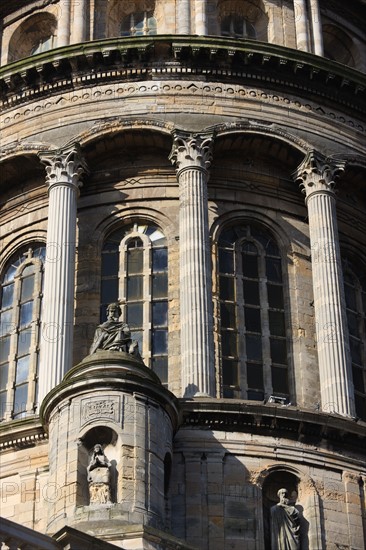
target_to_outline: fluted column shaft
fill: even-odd
[[[310,15],[312,27],[313,46],[314,50],[313,51],[316,55],[323,56],[323,42],[322,31],[321,18],[319,4],[319,0],[309,0],[310,11]]]
[[[208,35],[207,23],[206,4],[206,0],[195,0],[195,34],[202,36]]]
[[[294,13],[295,21],[296,39],[297,49],[304,51],[309,51],[308,25],[306,4],[306,0],[294,0]]]
[[[180,191],[180,282],[182,389],[185,398],[197,395],[215,396],[215,383],[213,353],[212,308],[212,283],[209,240],[207,183],[208,179],[208,169],[211,159],[212,136],[195,136],[181,133],[175,134],[173,148],[170,158],[176,168]]]
[[[86,37],[86,0],[79,0],[74,4],[73,25],[73,31],[72,33],[73,43],[79,43],[85,41]]]
[[[70,35],[71,13],[71,0],[60,0],[59,5],[59,13],[57,35],[57,46],[60,47],[68,45],[70,42]]]
[[[177,5],[177,12],[176,16],[177,24],[177,34],[190,34],[191,30],[190,29],[190,17],[191,19],[190,10],[190,0],[178,0]]]
[[[85,167],[81,159],[79,149],[76,145],[62,150],[44,153],[40,154],[41,161],[46,165],[46,180],[48,185],[49,201],[45,274],[43,298],[41,356],[39,375],[39,388],[38,399],[40,403],[44,396],[61,381],[64,375],[72,367],[74,301],[77,205],[77,198],[79,193],[80,177]]]
[[[355,410],[347,321],[336,212],[335,188],[335,180],[345,168],[345,162],[333,162],[312,151],[299,167],[296,174],[297,179],[306,195],[308,214],[311,249],[314,302],[322,409],[326,412],[334,412],[347,416],[354,416]]]

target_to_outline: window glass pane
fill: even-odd
[[[3,287],[2,290],[1,308],[4,309],[8,307],[12,306],[13,301],[14,289],[14,284],[10,284],[8,285]]]
[[[139,348],[140,353],[142,353],[143,347],[143,331],[139,330],[133,330],[131,326],[131,339],[137,341],[138,345],[138,350]]]
[[[128,268],[127,266],[128,274],[142,273],[143,269],[143,249],[141,248],[132,248],[127,251],[127,260]]]
[[[221,303],[220,305],[221,319],[221,327],[226,328],[226,327],[235,328],[236,324],[235,313],[235,306],[234,304],[226,303]]]
[[[248,400],[252,400],[263,401],[264,399],[264,392],[249,390],[248,390],[247,394],[247,398]]]
[[[238,384],[238,365],[237,361],[224,360],[223,363],[223,384],[226,385],[230,385],[237,386]]]
[[[267,284],[268,297],[269,307],[273,308],[282,309],[283,309],[283,294],[282,287],[277,285]]]
[[[266,274],[267,278],[269,281],[281,283],[282,281],[282,276],[281,261],[280,259],[266,258]]]
[[[248,388],[257,389],[262,389],[263,391],[263,367],[262,365],[254,364],[249,364],[251,363],[247,364],[247,380]]]
[[[231,250],[223,249],[219,249],[219,271],[222,273],[227,273],[231,274],[234,273],[234,258],[233,251]]]
[[[261,333],[261,320],[260,309],[256,308],[246,307],[244,308],[245,314],[245,327],[247,331],[253,332],[257,332]]]
[[[4,281],[2,282],[6,283],[14,280],[14,277],[18,266],[20,265],[21,261],[18,259],[10,265],[5,274]]]
[[[127,280],[127,299],[129,300],[142,299],[143,297],[143,276],[136,275],[138,276],[128,277]]]
[[[17,355],[20,356],[24,355],[29,353],[29,351],[31,343],[32,330],[33,329],[29,328],[27,329],[19,332],[18,340],[18,344]]]
[[[349,332],[352,335],[358,337],[359,333],[358,328],[358,323],[357,314],[347,311],[347,317]]]
[[[16,372],[16,384],[20,384],[23,382],[27,381],[29,374],[29,370],[30,356],[28,355],[18,359],[17,363]]]
[[[6,362],[8,359],[10,351],[10,337],[8,336],[3,338],[0,341],[0,363]]]
[[[283,312],[273,311],[269,311],[269,319],[270,333],[273,335],[280,336],[284,336],[286,335],[285,328],[285,319],[284,314]]]
[[[161,326],[165,326],[167,325],[167,321],[168,305],[167,301],[163,301],[161,302],[153,302],[152,307],[152,322],[154,327]]]
[[[29,264],[22,270],[21,274],[22,278],[34,274],[35,270],[35,268],[34,264]]]
[[[352,368],[353,376],[353,381],[356,392],[357,391],[364,393],[365,391],[364,378],[363,369],[354,367]]]
[[[167,353],[167,330],[159,329],[152,331],[152,354],[155,355],[163,354]]]
[[[350,340],[350,345],[352,361],[357,364],[361,365],[362,364],[361,355],[360,342],[351,337]]]
[[[7,392],[1,392],[0,395],[0,419],[1,421],[4,417],[8,407],[7,406]]]
[[[11,322],[12,316],[12,309],[11,309],[0,314],[0,336],[8,334],[15,328]]]
[[[254,278],[258,278],[258,257],[253,255],[245,254],[243,254],[242,259],[242,268],[243,274],[245,277]]]
[[[133,304],[127,304],[127,322],[131,329],[135,328],[142,327],[143,323],[143,303],[137,303]]]
[[[152,266],[153,272],[166,271],[168,266],[168,260],[167,249],[165,248],[153,248],[152,251]]]
[[[152,360],[152,368],[154,372],[158,375],[163,385],[168,383],[168,357],[166,356],[162,356],[160,357],[153,357]]]
[[[32,298],[33,297],[34,283],[34,275],[22,279],[21,296],[21,301],[25,301]]]
[[[271,369],[272,371],[272,388],[274,393],[279,392],[277,393],[288,394],[288,389],[287,370],[286,368],[272,367]]]
[[[247,360],[258,361],[262,361],[262,340],[261,336],[253,335],[246,335],[246,350]]]
[[[363,419],[364,421],[366,418],[366,398],[356,394],[355,396],[355,400],[356,412],[357,416]]]
[[[223,300],[234,300],[234,279],[231,277],[227,277],[221,276],[220,279],[220,298]]]
[[[236,333],[227,331],[223,331],[222,334],[221,340],[222,352],[223,356],[231,356],[236,357],[237,355],[237,337]]]
[[[28,388],[28,384],[24,384],[15,388],[14,401],[13,416],[15,417],[24,412],[27,410]]]
[[[167,296],[168,284],[168,278],[167,273],[159,273],[152,276],[152,291],[153,297],[154,299],[158,298],[162,298]]]
[[[287,356],[286,341],[284,340],[279,340],[271,338],[270,341],[271,354],[271,358],[273,363],[287,364]]]
[[[101,300],[103,304],[109,304],[118,301],[118,281],[117,277],[112,279],[104,280],[101,285]]]
[[[351,309],[355,311],[357,310],[356,299],[356,293],[354,287],[351,286],[347,284],[344,285],[345,290],[345,294],[346,304],[347,308]]]
[[[119,256],[118,251],[114,253],[104,253],[102,256],[102,275],[103,277],[110,276],[115,276],[118,274],[119,262]]]
[[[0,366],[0,390],[5,390],[7,385],[8,379],[9,365],[8,363],[4,363],[4,364]]]
[[[250,281],[245,280],[244,282],[243,280],[244,294],[244,299],[246,304],[258,305],[260,304],[259,291],[259,286],[258,282]]]
[[[30,301],[21,305],[20,310],[20,326],[25,326],[30,324],[32,320],[33,302],[34,301]]]

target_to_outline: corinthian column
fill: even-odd
[[[72,36],[72,43],[79,43],[84,41],[86,37],[85,38],[86,32],[86,0],[79,0],[74,3],[73,29]]]
[[[190,34],[191,23],[190,18],[191,20],[190,5],[190,0],[178,0],[177,5],[177,34]]]
[[[346,162],[330,160],[315,152],[310,152],[306,157],[297,170],[295,175],[306,196],[308,214],[311,249],[314,304],[317,333],[317,342],[322,410],[326,412],[334,412],[347,416],[354,416],[355,412],[350,353],[349,348],[344,291],[336,213],[335,181],[344,170]]]
[[[59,47],[68,45],[70,42],[70,34],[71,12],[71,0],[60,0],[59,5],[59,12],[57,34],[57,46]]]
[[[77,198],[79,194],[80,178],[85,169],[85,165],[81,159],[79,147],[74,145],[67,148],[40,154],[41,162],[46,165],[46,181],[48,185],[49,205],[44,289],[43,298],[41,356],[39,375],[39,391],[38,398],[39,404],[45,395],[61,381],[64,375],[72,367],[74,301],[77,204]]]
[[[169,158],[176,168],[180,191],[180,283],[181,331],[182,390],[185,398],[200,395],[215,396],[215,382],[213,358],[212,317],[212,288],[208,220],[208,202],[207,193],[208,169],[211,164],[213,135],[194,135],[177,131],[174,135],[173,147]]]
[[[314,52],[316,55],[323,56],[323,40],[322,31],[321,18],[319,4],[319,0],[310,0],[310,10],[312,30],[313,44]]]
[[[296,41],[297,49],[305,51],[309,51],[308,23],[308,19],[306,5],[306,0],[294,0],[294,15],[295,19]]]

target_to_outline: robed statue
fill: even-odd
[[[289,501],[287,497],[287,490],[282,488],[276,493],[280,500],[277,504],[271,507],[271,550],[300,550],[300,518],[298,510]]]
[[[104,452],[101,444],[96,444],[93,449],[87,469],[87,476],[89,487],[90,504],[111,504],[110,470],[111,464],[108,460]]]
[[[127,352],[139,358],[140,358],[137,341],[131,339],[131,332],[128,324],[119,320],[121,313],[121,309],[118,303],[110,303],[107,308],[107,321],[98,326],[96,329],[93,342],[90,349],[90,354],[94,353],[98,350],[106,350]]]

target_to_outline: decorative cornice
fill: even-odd
[[[178,176],[186,169],[198,169],[207,172],[211,164],[212,159],[213,133],[209,133],[191,134],[187,132],[179,130],[175,130],[173,133],[173,144],[169,159],[175,167]]]
[[[38,417],[29,418],[20,420],[16,420],[0,424],[0,450],[13,449],[17,449],[31,447],[38,443],[41,443],[47,439],[47,435],[42,426]]]
[[[366,78],[361,72],[309,53],[263,42],[248,40],[235,40],[226,38],[166,35],[144,37],[114,38],[57,48],[7,65],[0,69],[0,98],[5,108],[52,94],[107,82],[150,80],[164,81],[172,77],[185,79],[197,77],[206,81],[215,81],[260,84],[275,89],[288,89],[305,97],[318,96],[347,107],[353,112],[365,112]]]
[[[80,145],[76,143],[58,150],[39,153],[39,157],[41,161],[46,167],[46,182],[49,186],[49,190],[56,185],[62,185],[74,187],[78,190],[81,185],[81,178],[84,173],[87,172],[87,166],[81,155]]]
[[[294,173],[294,179],[299,185],[302,191],[306,196],[306,201],[316,193],[326,193],[334,195],[335,188],[337,180],[344,173],[347,162],[344,160],[337,160],[326,157],[320,153],[314,150],[307,153],[307,155]]]

